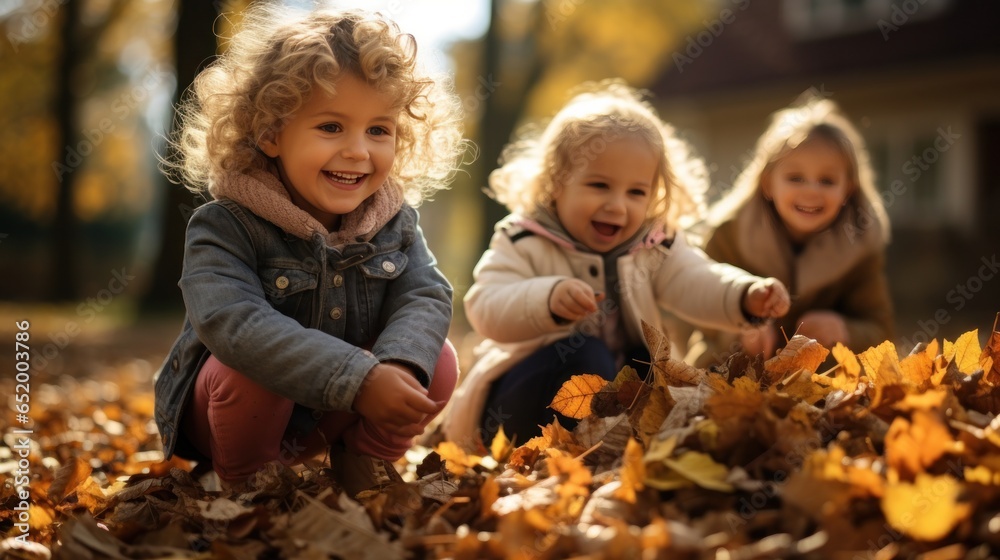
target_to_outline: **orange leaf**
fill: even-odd
[[[885,451],[886,463],[908,479],[924,471],[946,453],[962,449],[953,439],[950,432],[941,419],[938,413],[924,410],[915,410],[912,417],[912,424],[903,417],[897,417],[890,426],[885,438]]]
[[[620,474],[621,486],[615,491],[615,497],[629,503],[636,503],[636,491],[643,489],[643,482],[646,476],[643,458],[644,452],[642,447],[635,439],[630,439],[626,446],[623,456]]]
[[[491,443],[490,448],[491,456],[499,462],[502,462],[510,452],[512,447],[512,444],[505,434],[502,425],[498,430]]]
[[[839,389],[847,393],[852,393],[857,387],[861,372],[861,365],[856,356],[852,351],[842,344],[838,342],[831,351],[834,358],[840,366],[834,374],[833,381],[831,385],[835,389]]]
[[[829,351],[813,339],[800,335],[794,335],[788,342],[785,347],[780,350],[776,356],[766,361],[764,366],[772,382],[776,381],[785,376],[796,372],[801,369],[805,369],[811,372],[815,372],[829,354]]]
[[[916,353],[912,353],[901,360],[899,365],[904,380],[912,384],[920,389],[926,389],[932,385],[932,377],[935,371],[934,366],[934,360],[937,355],[938,349],[938,344],[935,338],[924,350]]]
[[[971,512],[971,505],[957,501],[963,490],[961,483],[948,475],[936,476],[920,473],[913,484],[905,483],[890,484],[886,488],[881,504],[887,522],[896,530],[920,541],[937,541],[948,535],[956,525],[968,518]]]
[[[55,478],[49,487],[47,495],[52,502],[57,504],[62,501],[65,497],[73,493],[79,485],[89,477],[93,469],[88,462],[78,457],[74,457],[56,471]]]
[[[595,395],[603,389],[608,383],[604,378],[594,374],[575,375],[564,383],[555,396],[549,406],[554,410],[570,418],[579,419],[585,418],[591,414],[591,403]]]
[[[481,510],[481,517],[486,519],[495,516],[491,506],[496,502],[500,495],[500,486],[493,476],[487,476],[480,488]]]
[[[461,447],[454,443],[449,441],[445,441],[438,444],[434,449],[446,462],[446,466],[448,470],[457,476],[463,475],[468,468],[478,465],[481,457],[473,455],[468,455]]]

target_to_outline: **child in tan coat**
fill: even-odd
[[[758,141],[753,159],[737,179],[731,192],[710,210],[708,222],[711,230],[704,248],[710,257],[745,269],[751,273],[779,278],[788,288],[792,297],[791,311],[779,322],[744,331],[740,336],[704,330],[705,350],[697,358],[688,353],[688,360],[702,366],[719,362],[738,348],[770,357],[783,340],[777,328],[783,327],[789,337],[796,333],[811,337],[829,348],[839,342],[858,352],[892,337],[893,312],[884,269],[885,247],[889,238],[889,221],[875,185],[866,147],[860,134],[830,99],[809,98],[774,114],[770,126]]]

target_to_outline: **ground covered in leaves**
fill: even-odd
[[[539,437],[520,444],[500,436],[476,455],[449,442],[414,449],[398,464],[409,482],[357,501],[343,495],[321,458],[295,470],[272,464],[256,475],[246,492],[223,492],[195,466],[182,461],[163,462],[152,417],[151,366],[145,361],[128,362],[82,380],[66,377],[32,380],[28,469],[19,459],[26,442],[14,433],[17,389],[10,375],[0,381],[0,394],[8,395],[0,457],[0,557],[19,558],[610,558],[989,558],[1000,550],[1000,334],[995,323],[983,348],[976,330],[952,341],[934,341],[901,358],[890,341],[857,355],[841,346],[829,349],[798,335],[768,362],[737,353],[715,371],[698,370],[670,358],[664,334],[647,329],[654,363],[640,371],[626,367],[612,384],[584,374],[568,382],[552,407],[582,422],[571,432],[554,423]]]

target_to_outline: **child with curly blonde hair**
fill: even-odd
[[[642,333],[641,321],[662,329],[660,310],[671,311],[699,324],[733,330],[754,322],[784,314],[788,306],[787,293],[779,281],[752,276],[737,268],[712,262],[699,250],[689,246],[677,228],[696,216],[705,182],[704,167],[637,92],[618,81],[587,86],[558,112],[540,135],[529,132],[505,151],[502,166],[489,176],[494,197],[513,213],[497,224],[490,246],[474,270],[475,281],[464,300],[467,316],[474,329],[486,339],[479,348],[480,358],[464,380],[445,419],[446,436],[470,449],[489,441],[500,427],[521,442],[539,433],[539,425],[551,422],[554,413],[545,409],[563,383],[575,374],[592,373],[612,380],[628,357],[649,357]]]
[[[726,333],[704,331],[705,349],[701,357],[691,359],[701,365],[717,362],[739,347],[749,352],[771,356],[780,341],[778,327],[816,339],[829,349],[839,342],[858,352],[892,337],[893,311],[884,269],[886,245],[889,239],[889,221],[876,185],[863,138],[834,102],[807,91],[796,103],[773,114],[769,126],[758,141],[753,158],[737,178],[731,191],[712,208],[707,221],[711,231],[704,249],[710,257],[757,273],[775,276],[788,286],[793,298],[790,311],[780,322],[743,333],[739,340]]]
[[[197,77],[180,112],[180,130],[173,145],[178,156],[166,166],[193,190],[206,192],[214,199],[193,213],[188,226],[181,286],[187,319],[156,380],[156,418],[167,458],[174,454],[210,462],[223,481],[237,486],[271,460],[295,465],[330,448],[332,470],[350,495],[401,480],[392,464],[450,399],[458,373],[454,349],[446,339],[452,314],[452,291],[424,241],[413,204],[448,183],[463,149],[457,97],[418,68],[414,39],[381,15],[359,11],[296,11],[282,5],[251,7],[225,53]]]

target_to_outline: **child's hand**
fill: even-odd
[[[393,434],[405,437],[415,437],[423,431],[418,425],[427,415],[436,411],[439,406],[427,396],[427,390],[423,388],[409,369],[397,363],[380,363],[369,371],[353,403],[354,410],[376,425]]]
[[[752,283],[743,299],[743,309],[748,313],[757,317],[768,318],[775,318],[784,316],[790,308],[790,298],[786,288],[780,281],[774,278],[768,278]]]
[[[846,322],[843,316],[835,312],[827,310],[811,311],[802,316],[800,324],[795,333],[812,338],[827,348],[832,348],[838,341],[846,346],[850,343]]]
[[[765,325],[760,327],[744,329],[740,336],[740,341],[744,352],[752,356],[760,354],[766,359],[771,358],[774,354],[778,344],[778,331],[771,325]]]
[[[598,299],[591,287],[581,280],[573,278],[560,281],[554,287],[549,299],[549,308],[552,313],[567,320],[576,321],[597,310]]]

